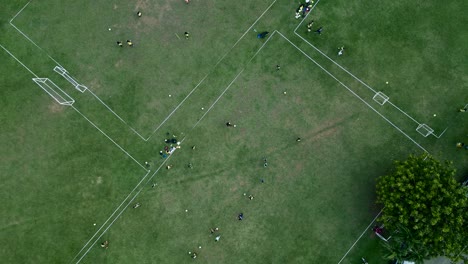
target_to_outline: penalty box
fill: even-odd
[[[144,7],[134,3],[121,2],[113,7],[106,0],[89,2],[85,5],[79,2],[69,2],[65,5],[57,0],[53,0],[46,5],[42,2],[32,1],[12,21],[17,28],[23,32],[24,36],[50,55],[53,60],[57,59],[57,65],[72,73],[76,82],[61,73],[77,90],[83,91],[88,88],[132,127],[139,131],[152,131],[194,87],[207,74],[217,65],[217,61],[243,36],[242,31],[249,27],[249,23],[259,16],[273,0],[262,0],[254,5],[245,0],[245,4],[225,2],[221,5],[213,0],[200,2],[196,5],[174,2],[168,10],[157,1]],[[135,46],[119,48],[115,41],[121,41],[125,44],[126,39],[132,40]],[[242,16],[226,16],[223,7],[231,13],[245,14]],[[136,9],[142,11],[142,17],[136,17]],[[190,34],[189,39],[185,39],[183,34],[187,30]],[[218,9],[207,8],[216,2]],[[245,10],[245,6],[253,7]],[[224,28],[220,33],[219,27]],[[47,35],[40,31],[47,31]],[[46,78],[50,76],[39,76]]]

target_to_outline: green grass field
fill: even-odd
[[[188,5],[181,1],[81,1],[66,3],[50,0],[10,2],[0,12],[0,98],[1,189],[0,258],[6,263],[185,263],[196,261],[207,263],[360,263],[363,256],[371,263],[383,263],[380,242],[368,228],[381,209],[375,202],[375,179],[392,169],[392,161],[427,151],[440,159],[452,159],[461,179],[468,172],[467,151],[455,149],[455,142],[468,140],[467,114],[456,111],[468,103],[467,91],[466,36],[461,1],[446,4],[433,1],[371,3],[321,0],[304,20],[293,18],[299,2],[274,1],[192,1]],[[59,105],[34,82],[31,78],[48,78],[75,100],[72,106]],[[80,83],[90,88],[82,94],[52,69],[62,65]],[[163,140],[174,135],[180,142],[180,148],[165,160],[159,153],[166,145]],[[434,129],[434,135],[424,137],[415,130],[420,122]],[[376,90],[390,96],[390,102],[381,105],[372,100]],[[324,26],[322,35],[306,32],[306,23],[315,19],[314,29]],[[115,42],[131,39],[135,46],[119,48]],[[216,242],[210,228],[219,227],[220,241]],[[266,39],[255,38],[260,31],[270,31]],[[337,56],[337,48],[345,45],[344,56]],[[99,244],[109,240],[109,249],[103,249]],[[190,259],[189,251],[198,253],[197,260]],[[236,220],[239,213],[244,213],[244,221]],[[228,120],[237,127],[225,127]],[[134,14],[142,10],[141,19]]]

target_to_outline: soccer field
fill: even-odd
[[[196,252],[198,261],[212,263],[361,263],[364,256],[371,263],[383,263],[380,248],[369,229],[381,209],[375,203],[375,179],[392,169],[392,161],[427,152],[441,159],[452,159],[460,177],[468,172],[467,151],[455,149],[455,142],[468,140],[467,113],[456,112],[467,105],[467,67],[463,54],[467,54],[461,1],[437,7],[435,1],[404,3],[400,1],[389,3],[318,1],[304,18],[294,19],[298,4],[273,0],[251,1],[151,1],[78,1],[67,3],[49,0],[9,3],[0,14],[0,72],[1,100],[0,155],[2,212],[0,257],[7,263],[183,263],[194,261],[188,252]],[[314,31],[323,26],[323,33],[307,32],[307,24],[313,20]],[[438,20],[446,21],[447,31],[437,28]],[[265,39],[257,39],[257,33],[269,31]],[[341,46],[345,47],[343,56],[336,54]],[[103,241],[110,241],[107,249],[100,247]],[[173,137],[178,143],[164,143]],[[174,147],[172,154],[164,153]]]

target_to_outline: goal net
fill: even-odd
[[[384,105],[389,99],[389,97],[383,93],[382,92],[378,92],[374,95],[373,100],[375,101],[381,105]]]
[[[37,84],[47,93],[58,103],[61,105],[66,105],[70,106],[76,101],[73,99],[66,93],[62,90],[53,82],[50,79],[46,78],[33,78],[32,80]]]
[[[425,124],[420,124],[419,126],[418,124],[417,130],[416,128],[417,132],[418,132],[425,137],[427,137],[429,135],[433,134],[434,130],[427,125]]]

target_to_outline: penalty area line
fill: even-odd
[[[37,78],[39,78],[36,74],[23,63],[16,57],[7,49],[2,45],[0,45],[0,47],[4,50],[13,58],[27,70],[33,75]]]
[[[213,103],[209,108],[195,124],[192,128],[192,129],[196,127],[199,123],[206,115],[212,109],[225,93],[231,86],[242,73],[244,70],[243,68],[230,83],[219,96]]]
[[[167,120],[182,104],[196,89],[206,78],[206,77],[210,75],[223,60],[237,45],[254,26],[265,14],[276,2],[278,0],[274,0],[263,12],[252,24],[241,36],[233,45],[229,50],[225,52],[221,58],[217,61],[210,71],[199,83],[173,111],[169,114],[166,118],[152,133],[146,140],[149,140],[154,134]],[[176,36],[180,39],[178,35],[176,33]],[[197,123],[194,127],[199,123],[197,121]]]
[[[104,102],[94,93],[88,87],[87,91],[88,91],[103,105],[115,116],[122,122],[126,125],[137,135],[144,141],[148,141],[147,140],[131,126],[115,112]]]
[[[146,179],[150,171],[147,172],[147,173],[139,182],[119,206],[100,228],[89,240],[76,256],[70,261],[70,263],[74,261],[87,246],[89,245],[88,249],[84,253],[76,262],[77,263],[81,262],[81,261],[89,252],[92,248],[101,238],[128,207],[137,197],[144,189],[144,187],[141,187],[142,182]],[[117,211],[127,200],[131,196],[133,192],[139,188],[140,188],[134,195],[127,203],[125,207],[118,213],[112,221],[94,241],[90,244],[93,239],[105,225],[113,216]],[[174,154],[172,154],[162,162],[162,163],[146,181],[144,184],[145,186],[149,183],[165,164]]]
[[[146,171],[147,171],[146,167],[141,164],[131,155],[122,147],[118,144],[109,136],[104,132],[95,124],[90,120],[76,108],[72,105],[71,107],[85,119],[93,126],[99,131],[113,143],[122,151],[135,162],[142,168]]]
[[[108,218],[95,233],[82,248],[70,262],[73,262],[86,247],[91,241],[101,230],[114,215],[121,207],[127,200],[131,195],[144,180],[149,174],[150,172],[149,170],[145,175],[140,181],[121,203]]]
[[[312,62],[326,73],[357,98],[376,113],[378,115],[382,118],[388,123],[396,129],[412,142],[422,150],[427,153],[430,153],[424,148],[417,142],[403,131],[396,125],[387,118],[373,107],[367,102],[341,81],[335,76],[328,71],[326,69],[313,59],[290,40],[286,37],[280,32],[278,30],[278,34],[280,35],[299,51]]]
[[[180,107],[191,95],[199,86],[208,76],[210,74],[207,74],[190,92],[176,107],[160,124],[151,134],[146,140],[146,141],[150,139],[163,124],[177,111]]]
[[[31,3],[31,0],[23,6],[24,7],[20,9],[15,16],[11,19],[10,19],[9,23],[13,23],[12,22],[27,6]]]

